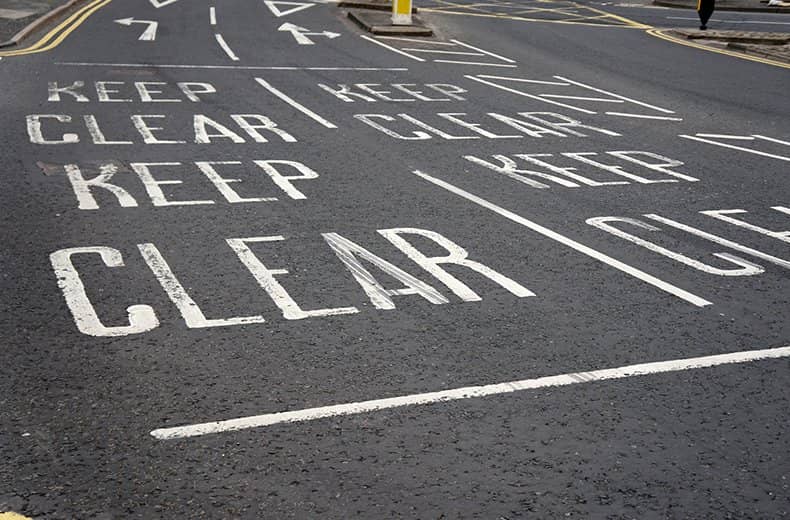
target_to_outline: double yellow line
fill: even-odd
[[[51,30],[37,42],[29,47],[23,49],[0,52],[0,57],[28,55],[48,51],[58,46],[72,32],[78,27],[97,10],[111,2],[113,0],[93,0],[74,13],[61,23]]]

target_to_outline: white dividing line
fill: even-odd
[[[494,87],[495,88],[533,99],[580,112],[588,114],[596,114],[596,112],[566,104],[558,102],[535,95],[529,94],[522,91],[487,81],[478,77],[471,75],[465,75],[464,77],[471,80]]]
[[[698,133],[697,136],[700,137],[718,139],[736,140],[753,141],[755,137],[751,136],[730,135],[718,134],[714,134]]]
[[[549,81],[533,80],[521,78],[505,77],[499,76],[487,75],[480,74],[476,77],[490,79],[494,79],[517,82],[530,83],[547,85],[562,86],[571,86],[567,83]]]
[[[372,42],[398,54],[408,57],[416,61],[425,62],[426,60],[422,58],[409,54],[389,45],[386,44],[374,38],[369,37],[365,35],[360,35],[362,38]]]
[[[270,92],[285,102],[325,127],[336,130],[337,126],[327,120],[306,107],[302,105],[279,90],[266,81],[260,78],[255,78],[256,81]]]
[[[790,25],[790,22],[761,21],[745,20],[716,19],[710,19],[709,22],[718,22],[738,24],[760,24],[783,25]],[[689,20],[698,21],[698,18],[686,17],[674,17],[668,16],[667,19],[685,20]]]
[[[705,143],[711,144],[717,146],[733,149],[745,152],[777,159],[790,162],[790,157],[783,156],[779,155],[771,154],[757,150],[732,145],[688,135],[679,135],[679,137]]]
[[[221,34],[217,33],[216,32],[215,37],[220,46],[230,59],[234,61],[238,61],[239,59],[230,48],[225,41]]]
[[[635,118],[648,119],[658,120],[677,121],[683,121],[683,118],[672,117],[662,116],[655,116],[649,115],[628,113],[616,112],[605,112],[606,115]]]
[[[443,60],[437,59],[433,62],[439,63],[456,64],[476,66],[486,66],[495,67],[512,68],[516,68],[518,65],[506,64],[495,63],[475,62],[456,61],[450,60]]]
[[[633,267],[536,223],[442,180],[416,170],[414,174],[430,182],[523,226],[579,252],[612,267],[696,306],[701,307],[713,304],[706,300],[674,285],[663,281],[651,275]]]
[[[595,98],[579,96],[574,96],[551,94],[540,94],[540,97],[543,97],[555,99],[564,99],[586,101],[597,102],[620,103],[625,103],[625,101],[619,99],[601,98]]]
[[[425,49],[409,48],[405,48],[402,50],[414,52],[428,53],[447,54],[452,55],[475,56],[485,56],[482,54],[469,52],[451,51],[435,49]]]
[[[215,7],[211,6],[209,10],[210,25],[215,26],[216,26],[216,14]]]
[[[472,386],[432,392],[282,412],[177,427],[156,429],[149,433],[154,437],[163,441],[287,423],[305,422],[326,418],[361,414],[408,406],[435,404],[467,399],[509,394],[522,391],[644,376],[677,372],[790,357],[790,346],[730,353],[691,358],[652,362],[584,372],[578,372],[478,386]]]
[[[363,72],[374,71],[384,71],[388,72],[399,71],[408,71],[408,68],[399,67],[395,68],[363,67],[338,67],[284,66],[255,66],[233,65],[202,65],[180,64],[124,63],[90,62],[59,62],[55,65],[64,66],[91,67],[141,68],[168,69],[166,68],[181,69],[254,70],[293,71],[359,71]]]
[[[484,50],[462,42],[458,40],[452,39],[450,41],[458,45],[471,49],[501,60],[508,63],[516,63],[516,61],[488,51]]]
[[[587,85],[583,83],[571,80],[561,76],[555,75],[554,78],[600,93],[601,93],[620,99],[661,112],[671,114],[676,113],[673,111],[659,107],[627,97],[608,91]]]

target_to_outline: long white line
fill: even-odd
[[[548,85],[564,86],[568,86],[571,84],[565,83],[549,81],[534,80],[522,78],[506,77],[501,76],[487,75],[480,74],[476,76],[480,78],[493,79],[497,79],[501,80],[518,82],[539,84]]]
[[[160,440],[178,439],[285,423],[305,422],[325,418],[361,414],[407,406],[422,405],[513,393],[521,391],[619,379],[713,367],[722,365],[735,364],[790,357],[790,346],[776,348],[746,351],[692,358],[644,363],[591,371],[570,373],[480,386],[472,386],[440,391],[357,402],[245,417],[234,419],[152,430],[149,434]]]
[[[59,62],[55,65],[64,66],[93,67],[141,68],[159,68],[164,69],[168,68],[181,69],[254,70],[295,71],[360,71],[364,72],[371,71],[408,71],[408,68],[400,67],[383,68],[377,67],[333,67],[311,66],[255,66],[233,65],[203,65],[181,64],[125,63],[95,62]]]
[[[522,91],[487,81],[478,77],[471,75],[465,75],[466,78],[477,82],[491,86],[495,88],[540,101],[584,113],[589,114],[596,114],[596,112],[551,100],[552,99],[543,98],[539,96],[526,93]]]
[[[694,305],[700,307],[712,305],[712,302],[706,300],[674,285],[663,281],[653,276],[582,244],[561,234],[536,223],[442,180],[416,170],[414,174],[432,183],[498,214],[514,222],[530,229],[546,237],[610,266]]]
[[[683,121],[683,118],[663,116],[658,116],[639,114],[616,112],[605,112],[606,115],[635,118],[648,119],[658,120],[677,121]]]
[[[409,54],[389,45],[386,44],[374,38],[369,37],[365,35],[360,35],[362,38],[372,42],[398,54],[408,57],[416,61],[422,62],[426,61],[425,59]]]
[[[718,146],[737,150],[745,152],[768,157],[790,162],[790,157],[787,157],[779,155],[771,154],[757,150],[732,145],[688,135],[679,135],[679,137],[692,140],[706,143]]]
[[[314,112],[308,108],[302,105],[261,78],[255,78],[256,81],[270,92],[285,102],[325,127],[336,130],[337,126]]]
[[[215,7],[211,6],[209,10],[210,24],[210,25],[215,26],[216,26],[217,21],[216,20],[216,12]]]
[[[595,102],[618,103],[625,103],[625,101],[617,99],[605,98],[596,98],[580,96],[574,96],[554,94],[539,94],[540,98],[541,97],[556,99],[565,99],[574,100]]]
[[[451,39],[450,41],[458,45],[463,46],[468,48],[485,54],[499,59],[508,63],[516,63],[516,61],[488,51],[478,48],[455,39]]]
[[[641,106],[653,109],[661,112],[671,114],[676,113],[673,111],[659,107],[624,96],[608,91],[601,89],[557,75],[555,75],[554,78],[600,93],[606,94],[616,98],[631,102]]]
[[[447,60],[435,59],[434,62],[439,63],[458,64],[476,66],[488,66],[493,67],[512,68],[516,68],[518,65],[508,64],[493,63],[477,62],[471,62],[459,61]]]
[[[239,59],[230,48],[225,41],[221,34],[217,33],[216,32],[215,37],[220,46],[230,59],[234,61],[238,61]]]
[[[484,56],[484,54],[479,53],[467,52],[455,51],[451,51],[436,49],[427,49],[407,48],[402,49],[406,51],[425,53],[450,54],[449,55],[475,56]]]

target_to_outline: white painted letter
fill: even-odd
[[[381,309],[395,309],[395,304],[389,296],[417,294],[434,304],[442,304],[450,302],[445,297],[432,287],[358,245],[336,233],[324,233],[322,235],[338,257],[349,270],[368,296],[375,307]],[[357,257],[361,258],[371,263],[390,276],[402,282],[406,287],[399,289],[385,289],[361,263]]]
[[[76,254],[99,254],[107,267],[124,267],[122,256],[118,250],[107,247],[95,246],[97,247],[82,247],[63,249],[55,252],[50,255],[51,264],[58,279],[58,285],[62,291],[77,327],[83,334],[102,337],[123,336],[150,331],[158,326],[159,322],[152,308],[147,305],[132,305],[127,308],[129,326],[108,327],[102,324],[97,315],[95,309],[88,298],[78,272],[71,261],[71,257]]]
[[[428,230],[412,228],[392,228],[394,229],[379,230],[380,234],[401,250],[411,259],[442,282],[460,298],[465,301],[480,301],[481,299],[472,289],[440,267],[439,264],[451,264],[466,267],[490,279],[518,297],[534,296],[535,294],[513,280],[478,262],[469,259],[466,250],[438,233]],[[427,238],[437,243],[449,253],[445,256],[427,257],[399,235],[412,234]]]
[[[41,128],[41,120],[46,118],[49,119],[54,119],[59,122],[66,123],[71,123],[71,117],[67,115],[37,114],[37,115],[27,115],[27,130],[31,143],[36,144],[71,144],[79,142],[79,135],[72,133],[63,134],[60,140],[47,140],[43,135]]]
[[[268,293],[276,305],[282,310],[284,318],[291,320],[295,320],[314,317],[349,314],[358,313],[357,307],[329,308],[306,311],[302,310],[275,278],[275,275],[289,274],[286,269],[270,269],[263,264],[248,247],[247,243],[271,242],[284,240],[283,236],[268,236],[264,237],[257,237],[225,240],[239,257],[241,261],[248,269],[262,288]]]

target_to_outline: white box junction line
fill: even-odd
[[[161,440],[176,439],[289,423],[304,422],[325,418],[359,414],[414,405],[421,405],[512,393],[520,391],[642,376],[713,367],[720,365],[735,364],[790,357],[790,346],[768,349],[746,351],[692,358],[653,362],[585,372],[579,372],[480,386],[473,386],[441,391],[290,411],[155,430],[149,433],[154,437]]]

